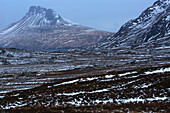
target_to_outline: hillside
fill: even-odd
[[[86,46],[93,45],[104,40],[109,36],[115,34],[98,30],[88,27],[77,24],[70,21],[61,17],[61,16],[51,9],[47,9],[39,6],[31,6],[29,10],[23,18],[17,22],[12,24],[8,27],[0,31],[0,47],[3,48],[15,48],[19,49],[36,50],[55,50],[60,49],[62,50],[71,48],[82,47]]]
[[[143,11],[141,15],[135,19],[133,19],[124,24],[120,29],[114,36],[107,38],[107,40],[106,41],[101,43],[94,46],[93,45],[93,49],[101,49],[106,50],[111,49],[116,47],[125,48],[153,48],[160,47],[169,48],[170,46],[170,1],[168,0],[157,0],[155,3],[144,11]]]

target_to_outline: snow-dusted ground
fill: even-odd
[[[101,51],[92,52],[88,51],[80,51],[82,50],[75,52],[76,51],[64,52],[38,52],[10,49],[0,49],[0,75],[9,74],[19,74],[26,73],[39,72],[37,73],[53,71],[71,70],[75,69],[94,68],[108,68],[106,69],[112,68],[112,70],[122,70],[134,68],[139,68],[145,66],[157,66],[161,65],[168,64],[170,63],[169,56],[170,49],[168,48],[160,48],[158,49],[151,49],[153,50],[145,49],[132,50],[126,49],[114,49],[116,50],[106,52],[106,51],[101,52]]]
[[[169,88],[166,88],[162,82],[166,82],[170,77],[165,74],[168,74],[170,70],[170,67],[165,67],[167,68],[148,69],[141,73],[137,71],[125,72],[121,72],[117,74],[109,74],[97,76],[79,77],[80,78],[61,80],[55,83],[45,85],[38,88],[40,89],[30,89],[29,96],[26,88],[22,88],[21,93],[20,91],[13,93],[9,94],[5,94],[5,91],[1,91],[0,96],[0,108],[5,109],[17,108],[29,106],[43,105],[47,107],[51,105],[55,105],[55,107],[62,105],[88,106],[93,105],[104,104],[102,105],[111,104],[121,105],[122,103],[126,104],[131,103],[142,103],[144,104],[148,102],[162,102],[167,103],[170,99],[168,96],[168,92]],[[34,79],[33,82],[26,82],[18,83],[20,82],[12,83],[6,83],[6,85],[31,84],[37,84],[38,82],[42,82],[43,78],[41,79]],[[7,99],[8,97],[8,103],[2,103],[3,99]],[[10,97],[12,99],[18,99],[15,101],[10,101]],[[10,76],[7,80],[11,80]],[[41,88],[46,89],[41,91]],[[43,81],[47,83],[46,79]],[[47,101],[41,101],[45,99]],[[159,86],[156,85],[159,84]]]
[[[65,105],[86,106],[103,104],[105,105],[109,103],[119,105],[128,103],[132,102],[133,103],[159,102],[163,102],[165,103],[169,102],[168,92],[169,88],[162,87],[160,84],[159,87],[154,87],[169,79],[169,76],[164,76],[164,74],[169,73],[170,69],[169,67],[163,68],[159,68],[148,70],[143,71],[145,72],[140,73],[136,70],[132,71],[124,71],[127,70],[132,70],[137,68],[141,69],[141,68],[161,66],[170,64],[169,56],[170,50],[169,48],[161,48],[152,50],[146,49],[133,50],[125,49],[116,49],[113,51],[98,51],[94,52],[84,51],[53,52],[38,52],[21,50],[9,49],[0,49],[0,108],[7,109],[22,107],[27,106],[39,106],[38,102],[45,106],[51,106],[52,103],[56,107],[61,105]],[[104,73],[112,71],[120,71],[124,70],[123,72],[98,76],[88,76],[90,75],[95,75],[98,71],[98,74]],[[61,71],[70,72],[66,74],[60,75],[55,71]],[[4,99],[9,101],[7,103],[2,102]],[[39,91],[43,86],[45,89]],[[18,99],[14,101],[9,100]],[[86,76],[88,77],[80,77],[81,76]],[[81,78],[74,78],[75,77],[79,77]],[[74,73],[76,71],[79,73]],[[71,74],[71,70],[73,73]],[[32,89],[36,87],[36,89]]]

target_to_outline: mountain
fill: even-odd
[[[157,0],[153,5],[145,10],[138,18],[134,19],[131,20],[124,24],[120,29],[113,37],[109,37],[104,43],[99,44],[94,48],[98,48],[111,49],[117,47],[137,48],[146,47],[155,47],[160,46],[169,47],[170,45],[170,1],[168,0]]]
[[[47,9],[39,6],[31,6],[28,12],[22,19],[17,22],[12,24],[8,27],[0,31],[0,47],[3,48],[14,48],[32,50],[52,50],[68,48],[72,48],[86,46],[95,44],[104,40],[110,35],[114,33],[105,32],[88,27],[80,25],[79,25],[61,17],[61,16],[51,9]]]

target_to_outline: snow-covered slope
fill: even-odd
[[[61,16],[51,9],[47,9],[39,6],[31,6],[28,12],[22,19],[17,22],[12,24],[8,27],[7,28],[0,31],[0,47],[7,48],[17,48],[21,49],[38,50],[46,50],[62,48],[68,48],[85,46],[95,44],[104,40],[110,33],[105,32],[103,31],[99,31],[92,28],[81,26],[61,17]]]
[[[120,28],[120,29],[113,37],[109,37],[106,42],[99,45],[99,47],[110,48],[110,49],[118,46],[121,47],[144,47],[165,46],[169,46],[170,44],[170,1],[168,0],[157,0],[153,5],[145,10],[138,18],[130,20]]]
[[[50,26],[48,27],[59,25],[69,25],[67,26],[76,25],[73,23],[71,23],[64,19],[59,15],[51,9],[46,9],[39,6],[38,7],[34,6],[31,6],[28,13],[19,21],[15,23],[14,23],[10,26],[7,28],[3,30],[2,30],[0,34],[4,35],[8,35],[8,33],[12,32],[16,32],[22,29],[31,28],[47,27]]]

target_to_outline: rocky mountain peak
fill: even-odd
[[[169,4],[169,0],[158,0],[153,4],[156,5],[168,5]]]
[[[51,13],[55,12],[51,9],[47,9],[43,7],[39,6],[32,6],[29,8],[29,12],[27,13],[34,14],[46,13],[47,11]]]
[[[126,28],[127,31],[132,30],[144,28],[147,28],[148,26],[153,24],[157,22],[158,18],[159,18],[164,15],[166,15],[163,13],[167,13],[167,9],[168,10],[170,6],[169,5],[170,1],[168,0],[157,0],[153,5],[145,10],[138,18],[130,20],[130,21],[123,25],[119,31],[116,35],[117,36],[121,36],[127,34],[124,32]]]
[[[26,14],[22,19],[24,21],[29,21],[30,24],[27,25],[30,27],[43,27],[52,26],[63,25],[72,24],[74,23],[69,23],[72,21],[67,21],[67,20],[63,18],[53,10],[52,9],[48,9],[40,6],[31,6],[29,9],[29,10]]]
[[[31,6],[29,9],[29,13],[40,13],[47,10],[48,9],[38,6]]]
[[[62,20],[61,16],[51,9],[47,9],[43,7],[39,6],[31,6],[29,9],[28,13],[27,14],[28,18],[29,16],[38,15],[42,17],[46,19],[44,20],[52,20],[50,21]]]

